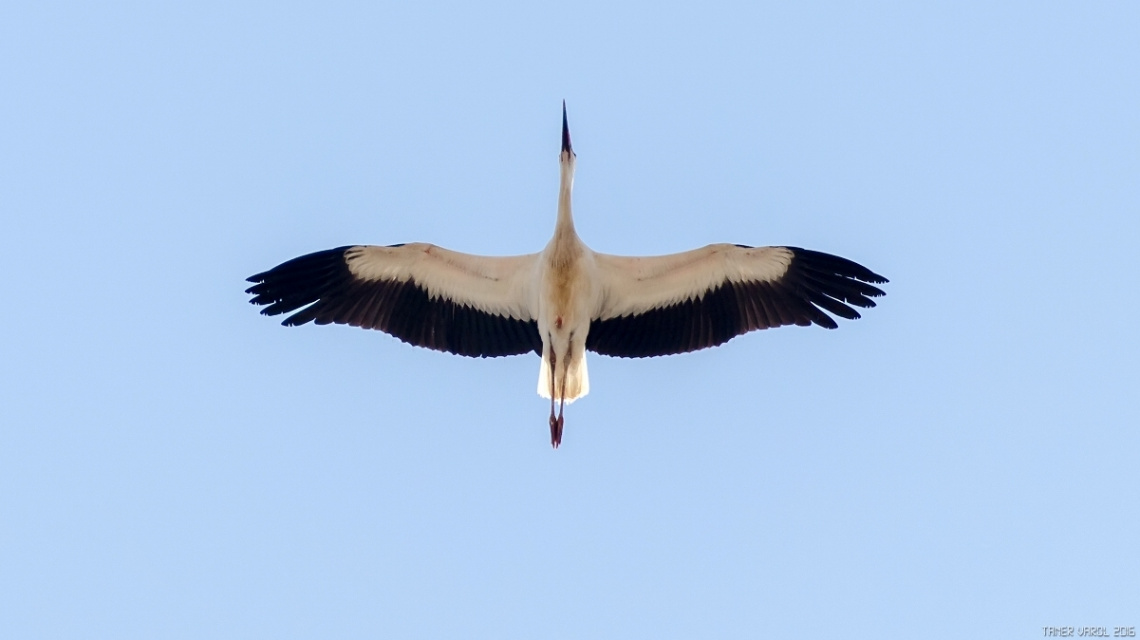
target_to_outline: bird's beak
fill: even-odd
[[[569,154],[573,154],[569,131],[566,110],[566,104],[564,99],[563,104],[563,115],[562,138],[562,153]]]

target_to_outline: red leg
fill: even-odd
[[[550,386],[551,408],[549,422],[551,434],[551,443],[553,448],[557,449],[561,441],[562,427],[562,420],[560,414],[556,419],[555,410],[555,385],[554,380],[556,355],[551,350],[550,365]]]

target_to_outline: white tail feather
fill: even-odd
[[[565,389],[565,403],[569,404],[589,393],[589,379],[585,355],[572,361],[566,372]],[[544,398],[551,398],[550,364],[545,354],[540,365],[540,372],[537,390],[538,394]],[[562,381],[557,371],[554,388],[555,394],[554,400],[559,400],[558,394],[561,390]]]

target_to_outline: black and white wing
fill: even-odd
[[[623,357],[646,357],[682,353],[715,346],[750,331],[794,324],[804,326],[814,324],[831,329],[838,326],[829,313],[849,320],[861,317],[853,307],[874,308],[873,298],[886,294],[873,284],[887,283],[887,279],[852,261],[829,254],[792,247],[749,247],[741,245],[718,244],[683,253],[651,257],[629,257],[595,254],[595,262],[602,278],[603,297],[589,328],[586,348],[600,354]]]
[[[292,314],[282,322],[287,326],[336,323],[381,330],[410,344],[464,356],[483,357],[514,355],[529,352],[542,353],[541,341],[537,327],[532,277],[536,269],[538,254],[507,257],[485,257],[454,252],[424,242],[390,246],[348,246],[304,255],[248,278],[252,305],[268,305],[261,312],[266,315]]]

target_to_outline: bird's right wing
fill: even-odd
[[[338,323],[383,331],[413,345],[473,357],[514,355],[532,351],[542,353],[530,282],[537,266],[537,254],[507,257],[486,257],[454,252],[424,242],[390,246],[347,246],[301,256],[247,279],[255,284],[247,290],[255,305],[269,305],[261,312],[266,315],[292,314],[282,323],[290,327],[314,321],[319,324]]]
[[[716,346],[749,331],[795,324],[837,328],[835,321],[824,311],[852,320],[861,317],[851,306],[874,307],[872,299],[885,293],[870,283],[880,284],[888,281],[859,264],[834,255],[792,247],[749,247],[741,245],[717,244],[682,253],[651,257],[628,257],[599,254],[594,256],[603,284],[602,304],[595,312],[586,341],[586,348],[608,356],[643,357],[681,353]]]

